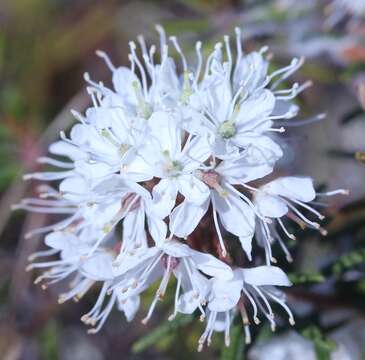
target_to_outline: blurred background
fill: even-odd
[[[359,3],[359,8],[343,5],[347,1],[293,0],[102,0],[0,0],[0,359],[21,359],[99,360],[106,359],[262,359],[365,359],[365,278],[365,153],[365,39],[365,10],[360,8],[363,0],[347,0],[349,4]],[[268,45],[272,54],[273,68],[286,64],[295,56],[306,56],[306,64],[290,81],[313,80],[313,86],[302,94],[298,100],[302,110],[300,117],[288,131],[284,146],[288,155],[281,161],[280,173],[308,174],[314,178],[319,189],[350,188],[350,195],[331,198],[329,206],[323,209],[328,217],[325,226],[329,233],[325,238],[312,231],[300,231],[297,244],[290,244],[295,263],[284,266],[296,286],[287,293],[289,301],[296,314],[297,326],[290,329],[284,321],[273,335],[265,323],[255,328],[253,345],[245,346],[239,323],[232,328],[232,347],[224,350],[222,337],[217,335],[211,347],[202,354],[196,353],[196,342],[203,327],[187,317],[168,324],[166,320],[170,302],[166,300],[147,327],[140,324],[140,317],[129,325],[116,311],[99,334],[89,336],[79,319],[91,306],[97,294],[90,294],[78,303],[57,304],[57,296],[63,284],[44,290],[33,284],[36,274],[25,272],[28,256],[38,249],[41,239],[24,239],[24,234],[31,228],[42,226],[51,220],[44,215],[10,211],[10,206],[34,191],[34,184],[22,180],[23,173],[40,168],[35,159],[47,151],[47,146],[57,139],[61,129],[67,129],[73,122],[69,109],[83,111],[89,104],[82,73],[86,72],[109,85],[110,72],[95,54],[96,49],[106,50],[115,64],[128,64],[128,42],[142,32],[149,43],[158,39],[153,26],[157,23],[162,24],[170,35],[178,35],[187,54],[193,50],[195,41],[203,39],[207,53],[226,34],[234,34],[234,26],[241,26],[246,52]],[[298,127],[302,120],[323,112],[327,113],[327,119]],[[144,305],[149,304],[151,297],[147,294]],[[278,258],[280,264],[285,264],[285,259]]]

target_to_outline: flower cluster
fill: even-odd
[[[302,65],[302,59],[295,59],[287,66],[270,73],[267,48],[247,54],[242,51],[240,30],[236,29],[235,60],[228,35],[204,60],[201,41],[196,44],[196,65],[190,66],[176,38],[167,39],[163,28],[156,26],[160,36],[159,52],[155,45],[148,47],[143,37],[138,37],[139,46],[130,41],[130,67],[115,67],[105,53],[97,52],[112,72],[113,90],[85,75],[93,105],[83,114],[72,111],[78,122],[67,135],[61,132],[61,140],[51,145],[49,150],[53,157],[42,157],[38,161],[61,170],[28,174],[24,178],[46,181],[57,181],[58,186],[40,185],[38,198],[25,199],[15,207],[35,212],[66,215],[55,224],[34,230],[26,236],[45,234],[45,243],[50,249],[32,254],[29,269],[47,269],[35,281],[45,287],[65,279],[70,279],[70,290],[59,296],[59,301],[78,300],[95,284],[99,284],[100,292],[94,307],[81,320],[91,326],[90,333],[99,331],[115,305],[130,322],[140,306],[140,295],[160,279],[159,285],[143,323],[149,320],[158,302],[162,300],[171,277],[176,277],[174,308],[169,321],[179,313],[188,314],[198,311],[207,326],[199,341],[199,349],[210,343],[213,331],[224,331],[228,347],[230,323],[238,312],[242,316],[247,343],[250,339],[249,323],[259,323],[260,313],[276,328],[270,301],[279,304],[288,314],[290,323],[294,324],[294,318],[286,303],[285,294],[275,286],[291,286],[285,272],[273,265],[272,244],[277,241],[291,260],[283,238],[295,239],[285,224],[287,218],[295,223],[325,232],[318,223],[307,217],[302,211],[322,220],[322,215],[310,205],[317,195],[329,195],[342,192],[316,194],[311,178],[291,176],[276,178],[271,175],[276,163],[283,155],[280,137],[286,124],[298,114],[298,107],[291,101],[310,84],[296,84],[286,90],[283,85],[287,78]],[[232,259],[227,250],[227,242],[240,248],[246,255],[246,269]],[[261,253],[265,254],[264,265],[250,267],[253,253],[258,261]],[[173,50],[181,60],[176,64],[170,54]],[[252,250],[253,237],[262,250]],[[49,261],[39,259],[57,255]]]

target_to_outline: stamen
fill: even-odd
[[[309,211],[313,213],[321,220],[322,220],[326,217],[320,213],[316,210],[310,206],[303,202],[295,199],[292,199],[290,200],[297,204],[301,206]]]
[[[315,194],[318,196],[331,196],[340,194],[343,195],[349,195],[350,191],[347,189],[339,189],[337,190],[327,192],[317,193]]]
[[[158,23],[155,27],[156,31],[159,33],[160,39],[160,49],[162,55],[164,49],[166,45],[167,47],[166,40],[166,34],[164,28],[159,24]]]
[[[147,79],[145,71],[135,52],[136,48],[136,44],[135,43],[131,41],[129,44],[132,57],[134,61],[139,69],[141,76],[142,80],[142,84],[144,96],[147,100],[148,96],[148,92]]]
[[[293,240],[296,240],[296,238],[294,234],[289,233],[289,231],[288,231],[280,218],[277,218],[277,220],[281,228],[287,237]]]
[[[229,36],[225,35],[224,38],[225,45],[228,61],[228,76],[230,76],[232,68],[232,63],[233,65],[231,50],[230,45]]]
[[[225,257],[227,256],[227,251],[225,247],[223,238],[220,230],[218,221],[217,217],[215,201],[213,197],[212,198],[213,216],[214,223],[218,237],[220,246],[222,251],[222,256]]]
[[[203,59],[201,51],[202,46],[202,42],[200,41],[199,40],[196,44],[195,48],[198,60],[197,69],[196,68],[194,83],[197,84],[199,80],[200,75],[203,63]]]
[[[115,66],[114,66],[109,57],[105,52],[98,50],[96,51],[96,55],[104,60],[108,68],[113,72],[117,71],[116,70]]]
[[[170,36],[170,40],[173,44],[176,50],[180,56],[181,58],[184,72],[187,72],[187,62],[184,54],[183,53],[179,44],[176,37],[174,36]]]

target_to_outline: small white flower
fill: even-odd
[[[259,213],[265,218],[276,220],[282,232],[290,239],[295,240],[295,236],[288,231],[281,218],[285,216],[289,217],[292,221],[296,222],[299,226],[312,228],[320,231],[322,235],[326,235],[326,230],[321,228],[320,224],[307,218],[298,207],[311,213],[320,220],[324,220],[324,216],[307,203],[312,202],[317,196],[314,188],[312,179],[305,177],[292,177],[282,177],[272,181],[264,185],[258,189],[252,189],[254,194],[254,203]],[[292,261],[291,256],[274,225],[264,220],[257,222],[258,230],[258,238],[261,244],[265,249],[267,261],[268,265],[271,261],[275,261],[272,256],[271,251],[271,243],[275,240],[277,240],[286,254],[288,261]],[[333,192],[323,193],[318,195],[325,195],[346,194],[345,190],[338,190]]]
[[[144,323],[149,320],[158,301],[163,299],[170,277],[173,273],[177,280],[175,299],[175,308],[171,319],[175,316],[178,311],[185,313],[191,313],[198,307],[204,317],[203,305],[207,302],[205,298],[208,292],[207,279],[201,275],[200,271],[207,275],[223,279],[228,279],[233,276],[230,267],[209,254],[202,253],[174,240],[169,240],[162,242],[151,248],[144,250],[132,255],[126,254],[119,258],[120,268],[120,274],[117,269],[115,274],[121,276],[128,272],[129,284],[126,283],[124,276],[121,282],[116,282],[118,287],[125,288],[124,294],[125,298],[132,296],[142,291],[159,277],[163,277],[147,315],[143,321]],[[182,287],[184,293],[180,297],[180,291]]]
[[[274,315],[271,307],[269,301],[275,302],[282,306],[289,316],[289,320],[290,324],[294,325],[294,319],[292,314],[285,302],[285,295],[274,286],[292,286],[284,272],[279,268],[271,266],[260,266],[255,268],[245,269],[239,268],[234,270],[234,277],[228,280],[216,279],[211,280],[212,284],[211,290],[208,300],[209,315],[207,318],[207,326],[199,341],[199,345],[198,350],[200,351],[206,341],[210,345],[212,336],[214,331],[224,331],[226,347],[230,344],[229,330],[233,316],[236,311],[240,312],[245,329],[246,342],[249,343],[251,338],[249,328],[250,322],[246,308],[245,302],[251,305],[253,310],[253,320],[257,325],[260,321],[257,314],[259,309],[269,321],[274,332],[275,326]]]
[[[151,173],[151,177],[156,177],[161,179],[158,184],[154,186],[152,192],[154,203],[154,210],[159,217],[163,218],[170,214],[175,204],[178,192],[195,203],[199,203],[203,202],[209,191],[206,185],[195,176],[194,171],[199,168],[209,157],[211,153],[210,147],[205,138],[194,137],[187,140],[185,145],[182,147],[182,139],[183,133],[174,118],[163,112],[158,112],[153,114],[150,120],[155,127],[151,129],[151,139],[147,145],[140,151],[141,156],[149,166]]]

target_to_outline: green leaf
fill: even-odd
[[[133,344],[132,349],[133,353],[139,353],[145,350],[149,347],[164,339],[165,337],[170,336],[173,332],[179,328],[188,324],[193,321],[194,317],[192,315],[186,316],[178,315],[173,321],[164,323],[160,326],[151,331],[150,333],[139,340]]]
[[[318,360],[330,360],[331,351],[332,353],[336,348],[336,343],[321,332],[319,328],[315,326],[310,326],[302,331],[302,335],[313,343],[316,353]]]
[[[224,346],[221,352],[220,360],[243,360],[244,358],[244,350],[245,346],[244,337],[242,330],[242,324],[238,324],[238,325],[233,326],[230,336],[231,337],[230,346],[228,347]]]
[[[339,259],[333,264],[332,268],[332,272],[336,275],[338,276],[348,270],[352,269],[357,266],[362,264],[365,263],[365,248],[361,248],[361,249],[354,250],[350,252],[339,257]]]
[[[294,285],[298,285],[312,283],[321,283],[325,281],[325,278],[321,273],[313,271],[306,271],[308,272],[298,273],[290,273],[288,276],[290,280]]]
[[[57,323],[54,321],[49,321],[48,323],[41,333],[40,336],[39,340],[40,348],[42,354],[42,358],[45,359],[58,359],[58,334]]]

